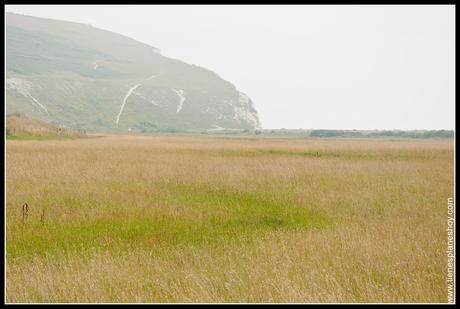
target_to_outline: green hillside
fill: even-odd
[[[6,113],[19,113],[32,117],[61,124],[72,128],[93,131],[131,131],[148,132],[170,130],[203,130],[220,128],[237,129],[255,129],[260,127],[258,116],[251,100],[232,85],[209,70],[161,55],[156,48],[121,35],[82,24],[38,18],[6,13]]]

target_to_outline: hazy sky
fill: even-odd
[[[394,129],[453,129],[455,120],[455,6],[420,6],[309,6],[242,6],[206,5],[111,6],[81,5],[24,6],[8,5],[6,11],[42,17],[81,22],[128,36],[161,49],[163,55],[205,67],[212,70],[250,96],[254,103],[264,128]]]

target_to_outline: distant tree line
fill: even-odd
[[[391,137],[414,138],[420,138],[424,139],[433,138],[454,138],[454,130],[435,130],[413,131],[392,130],[374,131],[370,132],[366,132],[355,130],[312,130],[310,134],[311,137],[352,137],[357,138],[361,137],[363,138],[367,137],[371,138],[382,137]]]

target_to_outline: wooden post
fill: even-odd
[[[25,203],[22,208],[23,216],[23,223],[27,223],[26,222],[28,218],[28,216],[29,208],[27,203]]]
[[[41,216],[40,220],[43,225],[45,222],[45,207],[44,209],[43,207]]]

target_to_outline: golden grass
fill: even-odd
[[[222,138],[207,136],[109,136],[103,138],[55,141],[8,141],[6,146],[7,174],[7,241],[6,302],[446,302],[446,242],[447,198],[453,196],[453,142],[446,140],[435,141],[409,140],[392,141],[238,138]],[[28,222],[22,223],[22,206],[26,201],[30,208]],[[40,222],[45,209],[45,223]]]

